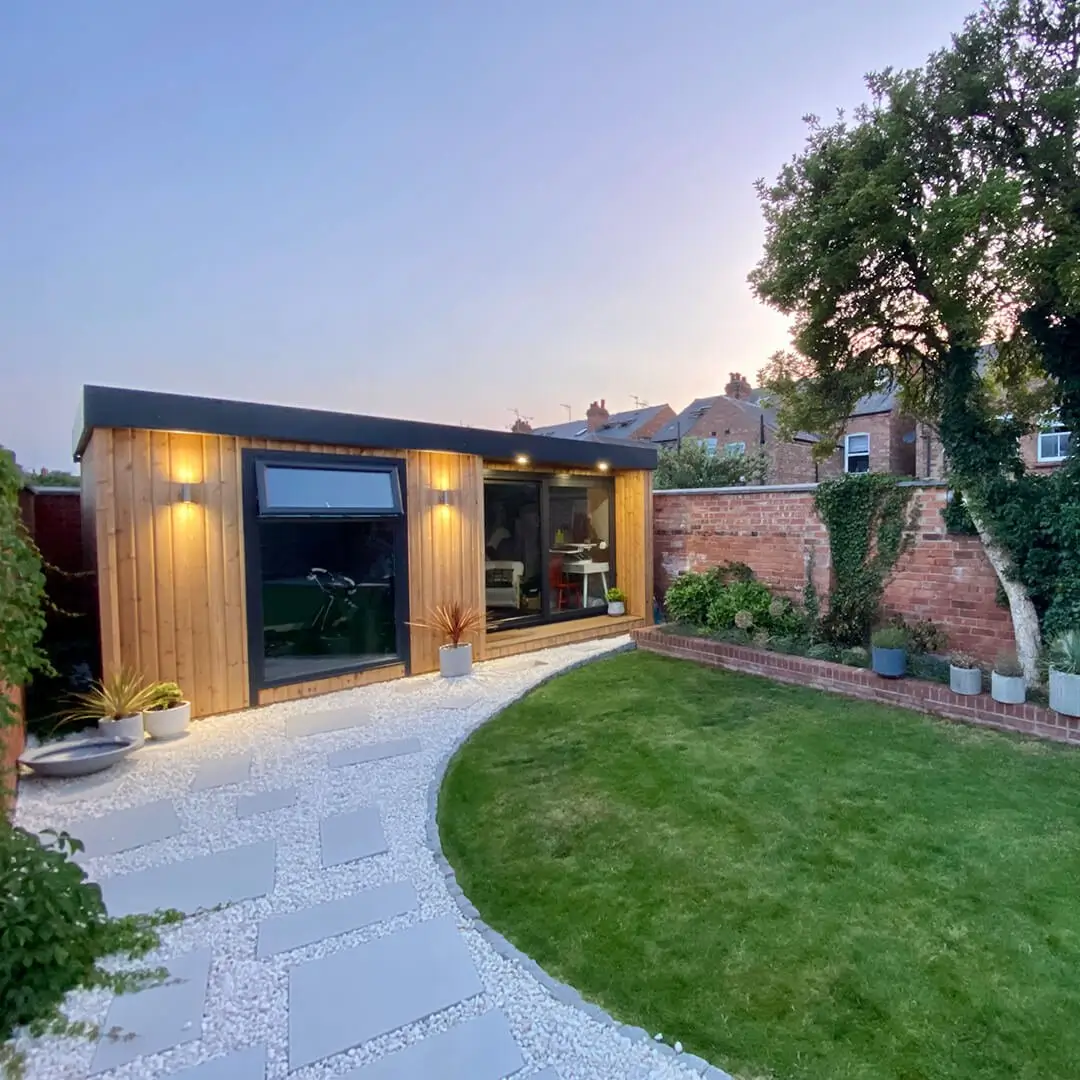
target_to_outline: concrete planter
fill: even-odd
[[[1067,716],[1080,717],[1080,675],[1071,674],[1051,668],[1049,677],[1050,703],[1050,708],[1059,713]]]
[[[621,616],[625,614],[625,601],[607,601],[607,611],[610,616]]]
[[[442,646],[439,651],[440,663],[440,671],[443,677],[451,678],[464,676],[470,674],[472,667],[472,643],[465,643],[457,646],[449,645]]]
[[[167,709],[149,710],[142,714],[144,727],[147,734],[155,739],[166,739],[178,737],[186,731],[190,722],[190,711],[191,707],[189,702],[183,702],[178,705]]]
[[[906,674],[906,649],[883,648],[872,646],[872,670],[880,676],[887,678],[901,678]]]
[[[994,700],[1002,703],[1013,704],[1023,704],[1026,699],[1026,679],[1022,676],[1007,676],[1001,675],[995,671],[992,675],[991,682],[991,693]]]
[[[950,665],[950,689],[956,694],[966,696],[976,695],[982,692],[982,671],[977,668],[964,668]]]
[[[145,735],[142,713],[132,715],[116,719],[99,719],[97,726],[100,733],[107,737],[124,739],[134,743],[136,748],[144,744]]]

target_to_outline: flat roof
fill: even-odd
[[[603,460],[616,470],[655,470],[658,451],[647,443],[616,439],[588,441],[422,422],[286,406],[120,388],[85,385],[74,434],[74,459],[79,461],[95,428],[126,428],[219,435],[374,449],[442,451],[474,455],[506,463],[523,454],[535,465],[595,468]]]

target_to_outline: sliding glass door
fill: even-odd
[[[610,478],[538,476],[492,473],[485,478],[485,601],[489,631],[603,612],[606,602],[606,591],[614,582],[613,482]]]

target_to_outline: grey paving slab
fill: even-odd
[[[269,790],[240,796],[237,805],[237,815],[239,819],[245,819],[259,814],[281,809],[295,805],[298,793],[296,788],[282,788]]]
[[[266,1070],[266,1046],[258,1045],[217,1057],[203,1063],[170,1075],[170,1080],[265,1080]]]
[[[109,915],[119,916],[173,907],[188,914],[224,903],[265,895],[273,889],[275,878],[275,841],[268,840],[149,869],[107,878],[101,882],[102,893]]]
[[[343,1080],[504,1080],[524,1067],[524,1059],[512,1035],[505,1014],[495,1010],[390,1054],[369,1066],[348,1074]]]
[[[203,762],[199,765],[191,785],[191,791],[196,792],[234,784],[245,783],[250,779],[252,752],[246,752]]]
[[[318,711],[291,716],[286,719],[286,735],[290,737],[298,737],[343,730],[358,726],[369,718],[369,713],[362,707],[353,706],[343,709]]]
[[[418,901],[416,890],[410,882],[401,881],[359,892],[343,898],[264,919],[259,925],[257,955],[261,958],[303,946],[403,914],[416,908]]]
[[[480,702],[480,696],[475,694],[470,695],[451,696],[441,699],[437,702],[437,707],[446,709],[457,710],[468,710]]]
[[[172,800],[160,800],[76,822],[66,831],[84,843],[86,857],[106,856],[169,838],[181,832],[180,820]]]
[[[549,1067],[527,1078],[523,1078],[523,1080],[561,1080],[560,1074],[554,1068]]]
[[[325,868],[386,852],[388,847],[377,806],[368,806],[352,811],[322,819],[320,823],[320,834],[322,862]]]
[[[351,747],[329,754],[328,763],[331,768],[341,767],[377,761],[388,758],[416,753],[421,750],[420,740],[415,737],[376,743],[370,743],[355,747]]]
[[[160,1052],[201,1037],[203,1012],[211,957],[211,949],[200,949],[168,961],[169,978],[163,983],[136,993],[116,996],[110,1006],[93,1059],[90,1071],[91,1075],[126,1064],[141,1056]]]
[[[295,1069],[355,1046],[481,993],[483,986],[452,916],[423,922],[405,930],[293,968],[289,978],[289,1069]]]

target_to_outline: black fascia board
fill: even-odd
[[[83,390],[80,430],[73,454],[78,462],[95,428],[125,428],[210,434],[373,449],[441,451],[475,455],[493,461],[509,463],[524,455],[531,465],[596,468],[603,461],[613,470],[655,470],[658,451],[648,443],[637,445],[629,440],[584,441],[294,407],[140,390],[86,385]]]

